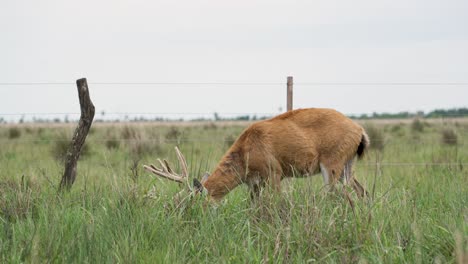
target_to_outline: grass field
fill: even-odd
[[[468,122],[431,123],[414,121],[403,123],[365,123],[374,147],[355,168],[357,177],[371,193],[371,198],[360,200],[353,194],[354,207],[341,194],[324,192],[322,176],[284,181],[281,195],[265,191],[259,201],[251,204],[246,187],[240,187],[231,192],[222,203],[216,206],[205,206],[205,201],[199,197],[175,204],[171,198],[180,189],[175,183],[153,178],[141,168],[143,164],[153,163],[158,156],[176,163],[174,147],[178,145],[188,160],[191,176],[198,177],[213,168],[244,127],[233,124],[221,125],[216,123],[176,126],[117,124],[113,126],[94,124],[78,166],[77,180],[69,193],[59,193],[57,189],[63,170],[62,159],[74,128],[69,126],[42,127],[38,125],[0,126],[0,263],[201,263],[298,263],[317,262],[362,263],[468,263]]]

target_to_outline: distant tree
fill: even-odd
[[[244,115],[246,116],[239,116],[235,118],[233,118],[233,120],[244,121],[249,121],[250,119],[249,115]]]
[[[214,120],[216,121],[220,121],[221,119],[218,113],[216,111],[214,114]]]
[[[425,117],[430,118],[450,117],[464,117],[468,116],[468,108],[454,108],[452,109],[445,110],[443,109],[437,109],[426,114]]]

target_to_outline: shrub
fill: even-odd
[[[25,128],[25,132],[28,134],[33,134],[35,131],[33,128],[28,126],[28,127]]]
[[[65,161],[68,149],[71,143],[71,139],[64,133],[60,133],[53,145],[51,150],[53,157],[57,160],[61,162]],[[91,153],[89,145],[85,142],[81,150],[80,157],[87,156]]]
[[[457,135],[453,129],[445,129],[441,131],[442,139],[442,143],[448,145],[457,145],[458,143],[458,139]]]
[[[139,176],[139,172],[141,169],[140,162],[143,158],[145,156],[151,155],[160,156],[163,151],[160,145],[153,141],[149,140],[131,140],[128,145],[129,149],[129,154],[131,161],[130,169],[131,173],[130,177],[134,183],[137,183]]]
[[[114,149],[118,149],[120,145],[120,141],[118,139],[114,138],[108,138],[107,140],[106,138],[105,144],[106,148],[110,150]]]
[[[397,133],[398,132],[402,129],[402,125],[401,124],[397,124],[392,126],[391,127],[390,131],[393,133]]]
[[[13,127],[8,130],[8,138],[11,139],[15,139],[21,137],[21,131],[20,129],[16,127]]]
[[[41,127],[39,127],[36,131],[37,136],[42,136],[44,132],[44,129]]]
[[[224,139],[225,145],[226,147],[230,147],[235,142],[236,138],[232,135],[227,135],[229,136],[225,137],[225,141]]]
[[[165,137],[168,140],[178,140],[182,134],[178,128],[173,126],[172,126],[166,134]]]
[[[106,129],[104,144],[107,149],[110,150],[114,150],[119,148],[121,143],[119,137],[115,131],[115,128],[111,128],[113,129]]]
[[[424,130],[424,124],[419,118],[415,118],[415,120],[414,118],[411,124],[411,130],[414,132],[423,132]]]

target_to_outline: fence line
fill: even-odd
[[[468,85],[468,82],[295,82],[294,85],[307,86],[381,86],[464,86]],[[165,85],[204,85],[209,86],[213,85],[232,86],[260,86],[279,85],[284,86],[284,82],[89,82],[89,85]],[[53,85],[76,85],[72,82],[1,82],[0,86],[30,86]]]
[[[153,116],[162,115],[214,115],[215,113],[219,115],[237,115],[242,116],[265,115],[278,115],[282,113],[276,112],[212,112],[104,112],[104,116],[111,115],[127,115],[131,116],[140,115],[155,115]],[[39,116],[62,115],[80,115],[80,112],[26,112],[22,113],[18,112],[16,113],[0,113],[0,116]],[[429,117],[419,116],[415,113],[414,116],[394,118],[376,118],[374,119],[392,120],[407,119],[411,118],[432,119],[436,119],[456,117],[468,117],[468,115],[458,114],[452,114],[448,113],[440,116]],[[345,116],[358,118],[364,114],[345,114]],[[373,119],[372,114],[368,114],[367,119]],[[384,113],[378,113],[381,114],[386,114]]]
[[[196,138],[194,139],[186,138],[174,139],[161,139],[165,136],[160,137],[162,138],[147,138],[143,139],[133,138],[128,139],[124,138],[106,138],[90,139],[85,142],[106,142],[110,141],[129,142],[149,142],[168,143],[191,142],[232,142],[233,139],[228,139],[229,135],[218,139],[208,138]],[[30,143],[53,142],[69,142],[71,139],[20,139],[17,138],[13,139],[0,139],[0,143],[2,144],[9,143],[7,144],[22,143]],[[405,139],[407,140],[371,140],[371,145],[373,141],[374,142],[384,142],[386,147],[393,144],[387,144],[392,142],[403,143],[411,142],[416,143],[440,143],[433,140],[430,140]],[[453,139],[452,141],[456,141],[457,145],[463,145],[466,143],[457,139]]]
[[[111,115],[214,115],[215,113],[219,115],[250,115],[248,116],[257,115],[276,115],[281,114],[277,112],[275,113],[270,112],[246,113],[247,112],[242,113],[238,112],[237,113],[229,112],[224,113],[216,112],[108,112],[104,112],[104,116]],[[58,112],[40,113],[29,112],[25,113],[0,113],[0,116],[4,115],[7,116],[19,116],[23,115],[27,116],[31,116],[38,115],[36,116],[59,115],[80,115],[80,112]]]
[[[362,163],[356,162],[357,166],[361,165],[362,166],[377,166],[375,165],[382,166],[468,166],[468,163],[460,162],[461,163],[453,162],[403,162],[372,162]]]
[[[440,167],[444,166],[451,167],[456,166],[460,166],[464,167],[468,166],[468,163],[462,162],[409,162],[372,162],[362,163],[356,162],[356,166],[375,167],[375,166],[384,167],[420,167],[418,166],[425,167],[436,167],[440,166]]]
[[[151,85],[178,85],[182,86],[187,85],[205,85],[209,86],[213,85],[234,86],[253,86],[257,85],[261,86],[278,85],[284,85],[284,83],[278,82],[89,82],[89,85],[144,85],[142,86]],[[14,82],[8,83],[4,82],[0,84],[0,86],[31,86],[54,85],[74,85],[74,83],[64,82]]]

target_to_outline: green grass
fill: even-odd
[[[457,145],[443,144],[442,125],[426,125],[422,132],[404,124],[390,125],[374,124],[384,135],[385,147],[372,150],[363,161],[357,162],[356,175],[372,194],[369,199],[360,200],[352,193],[353,206],[339,193],[324,192],[321,176],[283,181],[281,196],[265,190],[260,201],[251,204],[246,187],[239,187],[229,194],[223,202],[216,206],[207,206],[202,196],[175,205],[171,197],[180,189],[175,183],[153,178],[141,169],[143,164],[153,163],[158,156],[176,162],[173,146],[178,145],[186,156],[193,176],[199,178],[206,171],[212,170],[232,140],[244,128],[237,126],[224,127],[219,125],[166,127],[158,126],[94,126],[88,140],[88,153],[79,161],[77,181],[70,192],[61,194],[56,191],[64,168],[56,156],[57,144],[63,144],[63,132],[71,137],[73,128],[43,128],[19,126],[19,137],[10,137],[10,127],[0,127],[0,263],[38,262],[69,263],[266,263],[304,263],[308,262],[373,263],[455,263],[468,254],[468,147],[468,126],[452,126],[458,137]]]

